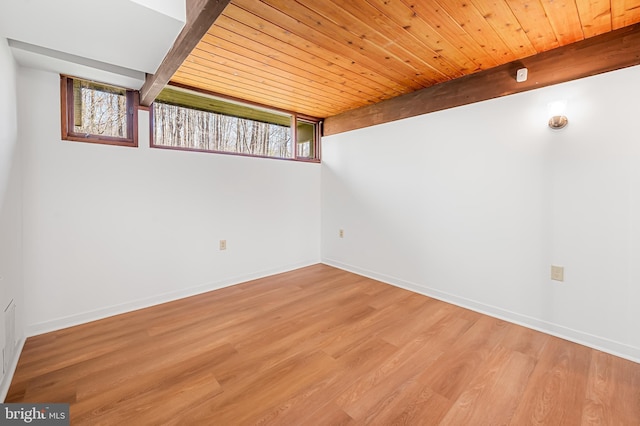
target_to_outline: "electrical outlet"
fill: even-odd
[[[227,249],[227,245],[226,240],[220,240],[219,243],[219,250],[225,250]]]
[[[564,268],[565,267],[552,265],[551,268],[551,279],[555,281],[563,282],[564,280]]]
[[[344,231],[345,230],[341,229],[339,231],[339,236],[340,238],[344,238]]]

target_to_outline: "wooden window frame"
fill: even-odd
[[[300,114],[292,114],[293,121],[292,126],[292,132],[293,132],[295,141],[294,146],[294,159],[297,161],[321,163],[321,151],[320,153],[322,130],[321,128],[323,121],[317,118]],[[298,118],[304,122],[309,123],[314,125],[314,144],[313,148],[315,155],[313,158],[305,157],[298,157],[297,152],[297,138]]]
[[[197,152],[239,156],[301,162],[312,163],[321,163],[321,133],[322,119],[293,112],[241,99],[180,84],[172,83],[168,86],[186,89],[200,94],[204,96],[213,96],[222,99],[243,104],[249,107],[261,108],[287,114],[291,116],[291,133],[293,140],[292,146],[293,154],[293,158],[287,158],[226,151],[201,149],[197,148],[180,147],[161,145],[156,145],[154,142],[155,127],[154,112],[154,107],[153,102],[149,107],[149,138],[150,148],[154,148],[171,150]],[[297,120],[300,119],[315,125],[314,151],[316,154],[314,158],[300,157],[297,156]]]
[[[120,146],[138,147],[138,124],[139,92],[134,90],[122,88],[126,93],[127,123],[127,137],[123,138],[91,134],[87,134],[74,132],[74,101],[73,84],[74,80],[87,80],[69,76],[61,75],[60,80],[61,106],[61,136],[62,140]]]

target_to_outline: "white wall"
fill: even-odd
[[[0,349],[10,345],[5,334],[4,311],[13,299],[16,306],[16,317],[15,338],[19,343],[24,337],[22,319],[23,306],[22,253],[21,243],[22,223],[21,211],[22,205],[21,182],[21,168],[20,153],[18,141],[18,127],[16,109],[16,67],[5,38],[0,38]],[[3,400],[9,385],[10,371],[17,361],[18,351],[16,351],[10,367],[6,374],[1,375],[2,379],[0,383],[0,400]],[[2,373],[2,359],[0,355],[0,373]]]
[[[1,161],[2,226],[16,236],[22,224],[26,331],[30,335],[312,263],[325,262],[607,350],[640,361],[640,309],[636,309],[640,295],[640,131],[636,100],[640,96],[640,66],[562,85],[324,138],[322,165],[152,149],[148,148],[147,113],[141,113],[141,147],[136,149],[60,141],[58,75],[20,67],[18,81],[18,115],[22,160],[22,196],[20,192],[20,163],[4,153],[16,151],[15,95],[3,97]],[[569,127],[558,133],[546,128],[546,103],[559,98],[568,99]],[[3,44],[0,51],[1,88],[12,92],[15,67]],[[561,284],[549,280],[550,264],[564,265],[566,280]],[[20,263],[20,237],[0,243]],[[17,283],[15,292],[20,293],[20,268],[10,267]],[[228,251],[218,251],[219,239],[227,239]],[[337,238],[339,228],[345,229],[345,239]]]
[[[46,58],[57,58],[72,63],[87,64],[99,68],[123,67],[130,71],[154,73],[170,49],[186,22],[185,0],[112,0],[108,1],[92,0],[31,0],[27,1],[0,1],[0,36],[23,44],[20,49],[34,52],[43,56],[41,65],[47,64]],[[85,69],[90,75],[72,75],[85,78],[93,78],[90,70]],[[62,65],[55,61],[51,66],[56,67]],[[63,72],[63,68],[56,71]]]
[[[640,361],[640,144],[640,66],[569,83],[324,138],[322,176],[322,254],[324,262],[616,353]],[[555,132],[546,126],[548,102],[566,98],[569,127]],[[550,264],[565,266],[565,283],[550,281]],[[342,227],[345,238],[337,238]]]
[[[24,269],[27,334],[34,334],[238,282],[320,262],[320,165],[265,159],[152,149],[148,148],[148,113],[140,111],[140,148],[117,147],[60,140],[59,75],[31,69],[21,69],[19,79],[21,139],[24,144]],[[227,251],[218,251],[220,239],[227,239]]]

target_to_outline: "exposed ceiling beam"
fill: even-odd
[[[324,123],[324,135],[330,135],[411,117],[552,85],[619,69],[640,64],[640,23],[624,28],[490,69],[367,106],[359,108],[327,118]],[[515,77],[517,69],[525,67],[528,69],[528,81],[517,84]]]
[[[164,87],[187,57],[207,32],[231,0],[186,0],[186,23],[173,45],[158,68],[155,74],[147,74],[144,84],[140,90],[140,103],[144,106],[149,106]]]

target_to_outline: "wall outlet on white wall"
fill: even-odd
[[[226,250],[227,246],[226,240],[220,240],[219,243],[219,250]]]
[[[551,268],[551,279],[557,281],[563,282],[564,280],[564,267],[560,266],[552,265]]]
[[[339,229],[339,238],[344,238],[344,231],[343,229]]]

